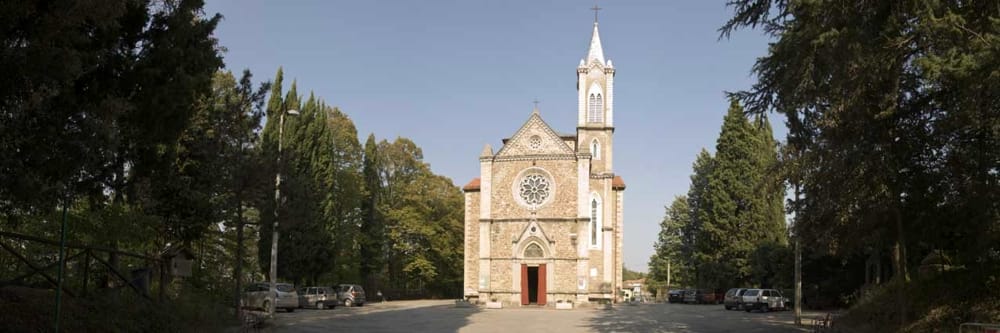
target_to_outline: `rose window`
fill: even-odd
[[[540,174],[530,174],[521,179],[519,191],[520,198],[529,206],[537,206],[542,204],[550,195],[551,184],[549,180],[544,176]]]
[[[531,137],[530,136],[529,143],[530,148],[534,150],[538,150],[541,146],[541,138],[537,135],[535,135]]]

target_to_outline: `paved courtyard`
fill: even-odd
[[[803,332],[808,330],[792,326],[792,312],[748,313],[741,311],[728,311],[717,305],[648,304],[616,306],[613,310],[584,309],[564,310],[529,308],[510,308],[498,310],[488,310],[476,308],[456,308],[453,301],[400,301],[395,302],[367,304],[363,307],[329,309],[325,310],[301,309],[293,313],[278,313],[274,322],[261,332],[324,332],[339,331],[362,332],[538,332],[546,331],[560,333],[579,332],[739,332],[743,333],[768,332]],[[815,313],[806,313],[803,318],[820,315]],[[804,323],[811,323],[807,318]]]

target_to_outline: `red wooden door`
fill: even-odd
[[[537,299],[538,305],[546,305],[546,264],[539,264],[538,271],[538,276]]]
[[[529,305],[529,291],[528,272],[527,265],[522,263],[521,270],[521,305]]]

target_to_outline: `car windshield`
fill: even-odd
[[[278,291],[285,292],[289,292],[294,291],[294,287],[292,285],[286,284],[277,284],[276,288]]]
[[[760,290],[749,290],[744,293],[744,296],[757,296],[759,291]]]
[[[347,285],[341,285],[343,286],[339,286],[340,290],[340,292],[346,292],[350,290],[351,286]]]

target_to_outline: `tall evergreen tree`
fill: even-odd
[[[845,6],[832,2],[800,2],[781,0],[733,0],[735,15],[721,30],[724,36],[739,28],[761,26],[775,40],[766,56],[759,58],[753,69],[759,80],[750,90],[735,94],[755,113],[777,111],[787,117],[790,143],[798,145],[802,161],[802,199],[797,212],[797,232],[808,243],[843,256],[872,250],[872,244],[886,244],[891,255],[895,279],[909,281],[908,250],[915,249],[925,254],[939,247],[953,250],[965,262],[1000,262],[1000,256],[984,254],[997,252],[1000,234],[994,226],[1000,218],[999,151],[995,147],[1000,143],[998,105],[1000,86],[995,77],[1000,42],[999,4],[991,1],[874,2]]]
[[[693,172],[690,177],[691,183],[687,196],[690,222],[683,226],[682,233],[682,239],[681,256],[687,260],[690,271],[691,282],[696,282],[700,261],[696,261],[695,254],[696,246],[701,236],[701,229],[705,220],[709,218],[709,209],[711,202],[707,199],[708,180],[714,165],[714,160],[711,154],[706,150],[702,148],[693,164]]]
[[[379,152],[374,134],[369,134],[364,147],[364,154],[362,170],[362,174],[364,181],[364,198],[361,205],[362,220],[360,230],[360,257],[365,259],[360,263],[360,272],[361,278],[366,284],[369,290],[380,290],[381,281],[379,279],[384,262],[384,246],[385,231],[381,215],[378,208],[382,185],[382,179],[379,174],[380,166]]]
[[[753,213],[760,210],[757,204],[758,191],[764,170],[759,167],[758,147],[761,139],[745,116],[741,107],[734,100],[723,120],[722,129],[718,138],[713,167],[707,178],[708,183],[703,199],[708,202],[701,217],[694,256],[699,265],[698,280],[703,287],[722,288],[731,285],[746,285],[751,276],[749,259],[757,243],[767,239],[763,221]]]
[[[756,115],[752,125],[759,137],[756,149],[757,160],[756,167],[762,173],[756,188],[757,195],[752,198],[754,205],[754,220],[762,222],[762,230],[766,240],[773,243],[777,246],[786,246],[788,241],[785,217],[784,199],[786,187],[784,175],[778,163],[778,145],[773,136],[773,131],[768,118],[764,115]]]
[[[283,76],[283,70],[280,66],[275,76],[269,95],[266,111],[266,122],[261,135],[260,155],[263,160],[261,166],[264,171],[265,175],[275,175],[278,170],[276,166],[277,152],[277,140],[279,123],[278,118],[285,109],[282,92]],[[261,225],[259,229],[258,260],[261,264],[261,273],[267,275],[270,270],[270,249],[273,230],[275,202],[274,197],[274,183],[273,176],[264,176],[264,189],[256,199],[261,215]]]

